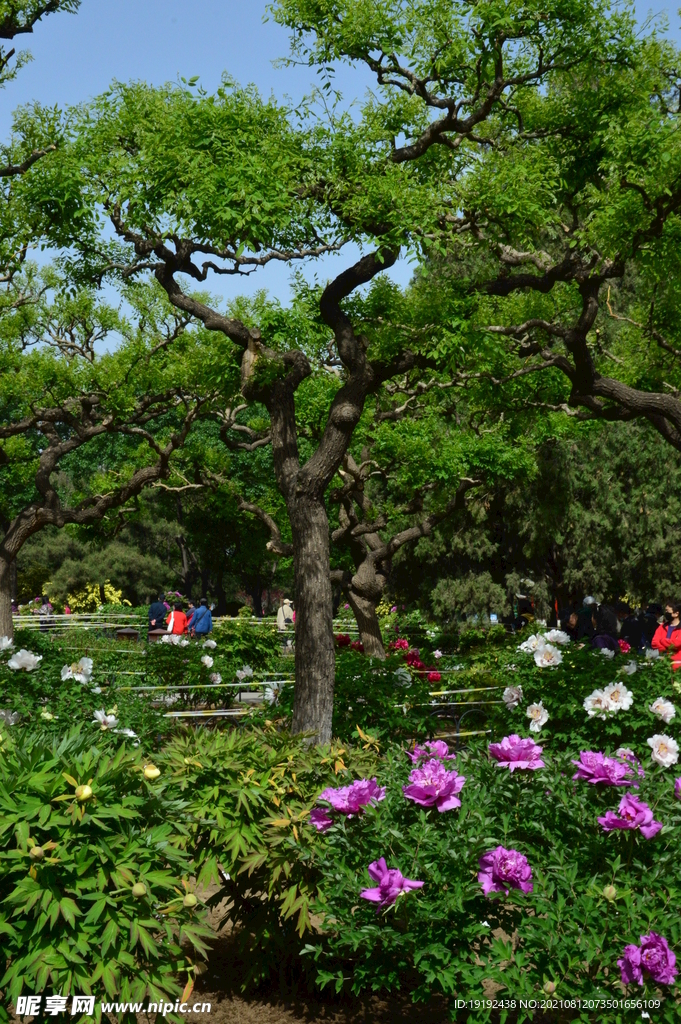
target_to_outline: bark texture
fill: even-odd
[[[11,605],[11,564],[4,559],[0,557],[0,637],[5,636],[13,638],[13,627]]]

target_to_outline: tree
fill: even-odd
[[[330,536],[334,544],[348,546],[354,563],[354,571],[341,569],[331,570],[331,581],[340,585],[347,598],[357,621],[365,654],[385,659],[385,652],[376,610],[387,582],[392,558],[404,545],[414,543],[431,534],[436,525],[463,507],[466,492],[479,484],[478,479],[462,478],[453,496],[442,508],[423,514],[424,495],[422,490],[409,504],[395,510],[398,516],[413,518],[419,514],[416,522],[399,530],[394,529],[387,539],[381,536],[388,525],[388,518],[385,514],[376,516],[374,507],[366,488],[373,463],[367,449],[359,466],[349,452],[345,454],[342,473],[344,485],[331,493],[331,501],[338,504],[340,525]]]
[[[327,121],[294,125],[295,115],[227,82],[214,97],[180,88],[117,87],[82,116],[68,157],[86,207],[106,210],[119,242],[107,243],[78,226],[72,239],[83,275],[153,273],[174,306],[230,340],[241,357],[243,396],[268,410],[276,481],[286,504],[291,530],[297,604],[295,730],[313,733],[322,743],[330,739],[334,672],[328,519],[324,497],[348,449],[368,397],[379,392],[387,381],[438,360],[429,351],[429,339],[368,330],[348,313],[348,297],[394,263],[404,245],[428,245],[443,217],[451,216],[452,183],[488,140],[519,132],[514,104],[518,92],[532,91],[560,69],[593,66],[593,53],[608,57],[627,29],[626,20],[608,18],[606,7],[580,2],[550,4],[538,14],[531,5],[509,13],[506,4],[413,4],[346,1],[341,3],[281,2],[276,16],[293,27],[303,45],[312,31],[309,60],[326,65],[330,59],[363,60],[377,76],[383,100],[368,103],[360,123],[332,110]],[[292,263],[338,250],[351,239],[372,249],[335,277],[321,293],[317,312],[334,344],[342,368],[321,435],[304,464],[300,456],[295,394],[312,373],[316,355],[290,338],[276,342],[257,324],[224,314],[212,303],[188,291],[182,279],[201,285],[211,273],[239,275],[277,259]],[[49,194],[51,168],[46,168],[35,188]],[[56,219],[55,237],[66,228]],[[445,164],[445,177],[432,173]]]
[[[169,310],[161,297],[140,286],[128,295],[140,318],[135,324],[86,292],[17,308],[14,317],[0,320],[2,370],[0,377],[0,471],[5,481],[1,511],[4,536],[0,544],[0,635],[12,636],[11,599],[11,565],[26,540],[47,526],[88,525],[122,508],[144,488],[170,477],[173,454],[184,445],[192,425],[213,396],[204,379],[206,356],[199,338],[185,332],[186,321]],[[121,342],[114,351],[98,354],[96,346],[115,334]],[[77,465],[83,447],[89,446],[88,463]],[[71,468],[68,489],[57,472]]]

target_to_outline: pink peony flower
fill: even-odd
[[[608,832],[614,830],[630,830],[639,829],[646,839],[650,839],[659,832],[663,824],[654,820],[652,811],[647,803],[639,800],[632,794],[625,794],[620,802],[617,815],[614,811],[607,811],[604,817],[599,817],[598,820],[604,831]]]
[[[602,752],[588,751],[581,751],[578,761],[573,759],[572,763],[578,767],[578,771],[573,775],[573,779],[586,781],[593,784],[601,783],[606,785],[621,786],[631,785],[631,781],[634,771],[630,765],[614,758],[605,756]]]
[[[430,670],[427,675],[427,681],[430,683],[436,683],[441,681],[441,674],[434,670]]]
[[[390,608],[390,613],[392,614],[397,612],[397,606],[395,605]]]
[[[436,806],[440,813],[462,806],[457,794],[461,791],[465,782],[465,777],[458,775],[456,771],[449,771],[438,760],[432,759],[427,762],[420,768],[413,769],[409,777],[409,785],[402,787],[405,797],[424,807]]]
[[[336,788],[326,788],[317,799],[329,803],[334,811],[349,816],[357,815],[365,806],[381,801],[385,798],[385,788],[378,785],[376,778],[355,780],[350,786]]]
[[[427,741],[424,746],[416,745],[413,752],[407,751],[407,755],[414,763],[419,761],[422,757],[434,757],[443,760],[451,760],[456,758],[456,753],[449,753],[449,749],[447,743],[441,740]]]
[[[659,984],[673,984],[678,972],[676,966],[676,956],[670,948],[666,939],[657,933],[652,932],[640,938],[640,945],[629,944],[625,947],[622,958],[617,961],[621,971],[621,979],[624,985],[635,983],[643,986],[644,980],[644,970],[653,981]]]
[[[625,640],[621,639],[617,641],[620,651],[624,654],[628,654],[631,650],[631,645]]]
[[[368,872],[372,879],[379,883],[378,887],[366,889],[360,892],[361,897],[370,901],[378,903],[382,906],[388,906],[395,903],[399,895],[410,890],[421,888],[425,884],[421,881],[406,879],[398,869],[388,869],[385,858],[381,858],[368,866]]]
[[[507,895],[511,888],[521,889],[525,894],[533,891],[532,872],[526,857],[516,850],[507,850],[503,846],[499,846],[494,850],[483,855],[479,861],[480,872],[478,874],[478,879],[486,896],[491,892],[505,892]]]
[[[316,807],[311,810],[309,819],[311,824],[320,832],[324,832],[330,828],[334,823],[334,819],[332,818],[328,809],[321,807]]]
[[[681,777],[676,779],[675,778],[674,787],[674,795],[676,799],[681,799]]]
[[[390,649],[395,650],[409,650],[409,644],[408,640],[403,638],[399,638],[390,644]]]
[[[529,738],[522,738],[515,733],[503,738],[501,742],[489,744],[489,755],[498,762],[500,767],[507,768],[512,772],[517,769],[534,770],[545,767],[545,763],[540,758],[543,748]]]

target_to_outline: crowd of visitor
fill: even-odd
[[[559,616],[560,628],[574,640],[589,643],[595,648],[611,650],[615,652],[622,650],[642,651],[648,648],[662,652],[668,650],[681,656],[681,603],[673,601],[664,606],[652,603],[636,611],[623,602],[614,605],[600,604],[592,597],[586,597],[580,609],[573,606],[563,610]]]
[[[158,599],[151,604],[148,612],[149,632],[164,631],[171,634],[180,635],[186,634],[199,638],[205,636],[213,630],[212,615],[206,599],[202,599],[197,607],[189,600],[186,613],[181,601],[171,606],[166,601],[164,595],[159,595]]]

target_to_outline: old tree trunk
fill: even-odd
[[[13,625],[11,605],[11,563],[0,556],[0,637],[6,636],[11,639],[13,636]]]

